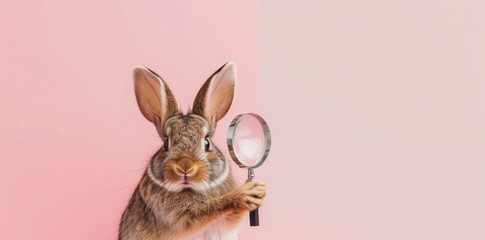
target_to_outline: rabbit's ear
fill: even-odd
[[[224,117],[230,108],[234,97],[236,74],[236,67],[234,62],[228,62],[211,75],[201,88],[198,93],[195,99],[192,112],[204,117],[211,125],[211,130],[214,130],[217,122]]]
[[[137,66],[134,70],[134,84],[136,97],[138,105],[142,113],[150,122],[154,123],[160,135],[163,139],[163,128],[165,120],[177,113],[177,104],[173,95],[168,86],[161,77],[151,70],[145,67]]]

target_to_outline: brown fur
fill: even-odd
[[[144,116],[154,123],[161,137],[169,143],[168,149],[161,148],[152,158],[126,209],[123,213],[119,231],[119,240],[152,239],[183,239],[206,232],[214,223],[223,221],[224,229],[228,230],[235,228],[243,217],[251,210],[261,206],[265,195],[265,185],[257,182],[249,182],[237,188],[227,161],[219,150],[210,141],[216,122],[226,114],[232,102],[234,91],[234,80],[231,74],[235,71],[233,63],[220,68],[208,79],[199,92],[194,103],[194,111],[186,115],[176,111],[177,107],[175,99],[164,81],[151,70],[143,68],[135,68],[135,86],[138,104]],[[204,142],[207,137],[211,145],[209,151],[205,151]],[[207,89],[216,89],[212,95],[207,93]],[[229,171],[226,179],[221,180],[225,171]],[[214,86],[212,81],[216,81],[222,85]],[[230,96],[223,99],[219,96]],[[213,79],[220,75],[221,79]],[[158,91],[159,87],[164,91]],[[155,101],[161,101],[160,105]]]

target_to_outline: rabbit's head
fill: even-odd
[[[136,67],[134,71],[134,80],[137,103],[143,115],[154,124],[163,142],[162,146],[153,157],[147,168],[147,174],[154,183],[172,192],[187,190],[202,192],[219,185],[227,179],[230,173],[230,165],[221,153],[213,144],[211,139],[218,121],[226,115],[233,101],[235,88],[235,66],[234,62],[229,62],[212,74],[199,91],[196,97],[191,111],[185,115],[179,111],[176,101],[168,86],[162,78],[150,69],[143,67]]]

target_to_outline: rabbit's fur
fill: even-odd
[[[135,92],[138,104],[143,115],[154,124],[165,144],[154,154],[124,213],[120,225],[119,240],[182,239],[238,239],[236,227],[240,221],[249,211],[261,206],[265,193],[265,185],[257,182],[249,182],[237,188],[231,171],[230,164],[210,140],[218,121],[225,116],[232,103],[235,87],[235,63],[229,62],[217,70],[205,83],[196,96],[192,110],[185,115],[179,111],[174,96],[162,78],[148,68],[138,66],[134,71]]]

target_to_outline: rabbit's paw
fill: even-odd
[[[265,197],[266,193],[266,186],[264,183],[258,182],[247,182],[238,189],[239,207],[243,209],[243,210],[247,210],[251,211],[262,206],[263,204],[263,198]]]

